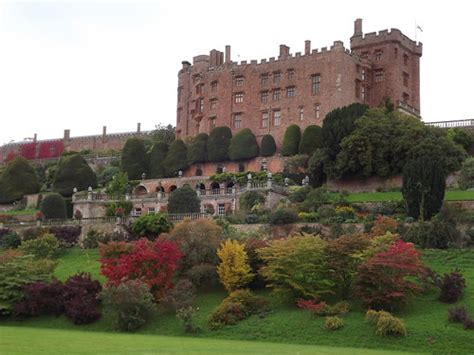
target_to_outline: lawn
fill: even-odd
[[[202,330],[197,337],[209,339],[200,343],[196,338],[187,339],[194,349],[203,349],[202,353],[213,352],[212,348],[205,348],[216,342],[212,339],[256,341],[274,343],[317,345],[324,348],[308,348],[309,353],[326,351],[325,346],[337,346],[350,348],[379,349],[402,351],[438,353],[474,353],[474,332],[464,330],[460,324],[450,324],[447,320],[447,309],[453,306],[440,303],[435,292],[418,297],[409,307],[396,315],[405,320],[409,334],[407,338],[380,338],[374,334],[374,329],[364,321],[364,312],[356,306],[354,310],[344,317],[345,327],[337,331],[328,331],[324,329],[324,317],[315,317],[284,302],[275,297],[268,291],[260,291],[262,295],[267,297],[271,303],[272,312],[265,317],[254,316],[234,326],[229,326],[217,331],[209,331],[206,325],[209,314],[226,296],[225,292],[220,290],[198,295],[196,306],[200,308],[194,321]],[[7,326],[2,330],[2,337],[26,338],[31,347],[41,349],[43,337],[39,334],[29,336],[28,332],[44,329],[71,330],[51,343],[64,341],[66,347],[75,342],[66,340],[77,335],[79,340],[83,333],[95,338],[95,332],[111,332],[111,322],[107,317],[103,317],[96,323],[83,326],[75,326],[63,316],[31,318],[20,322],[12,320],[1,320],[0,325]],[[425,250],[422,255],[426,264],[439,272],[446,272],[458,267],[464,272],[468,287],[463,299],[459,303],[467,306],[474,316],[474,250]],[[87,251],[74,248],[66,251],[62,257],[56,270],[56,277],[63,279],[79,270],[92,272],[93,277],[99,277],[99,265],[96,251]],[[154,335],[178,337],[186,335],[173,313],[162,311],[138,333],[145,335]],[[303,346],[301,351],[283,344],[274,347],[252,343],[242,343],[242,350],[249,346],[248,353],[261,353],[259,346],[263,349],[277,349],[276,353],[306,353]],[[137,352],[144,351],[157,337],[143,337],[143,344],[137,340]],[[3,346],[15,347],[10,343],[4,341],[0,349],[0,353],[13,353]],[[170,350],[174,340],[166,338]],[[97,346],[104,346],[103,351],[108,351],[107,344]],[[236,349],[229,345],[230,352]],[[18,329],[17,335],[11,333]],[[188,353],[187,348],[183,348],[184,352]],[[337,348],[337,353],[344,351]],[[46,349],[44,353],[52,353]]]
[[[11,216],[30,215],[34,215],[39,210],[33,209],[25,209],[21,210],[13,210],[1,211],[0,214],[3,215]]]
[[[372,202],[395,201],[403,200],[402,193],[398,191],[393,192],[386,192],[362,193],[354,193],[350,194],[346,197],[349,202]],[[450,190],[452,191],[446,191],[445,196],[445,201],[463,201],[474,200],[474,191]]]

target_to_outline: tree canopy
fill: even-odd
[[[200,212],[200,200],[197,195],[195,190],[186,185],[173,191],[170,196],[168,200],[168,213],[196,213]]]
[[[210,133],[207,146],[208,160],[212,162],[217,162],[224,161],[229,159],[229,147],[232,136],[232,133],[229,127],[224,126],[220,126],[213,129]]]
[[[84,158],[79,154],[70,155],[61,157],[57,167],[53,185],[54,190],[64,196],[71,196],[73,193],[73,189],[76,188],[80,191],[87,190],[89,186],[93,188],[97,187],[97,178],[95,173],[89,166]]]
[[[158,141],[153,145],[151,150],[148,155],[149,165],[149,178],[162,178],[166,176],[165,161],[167,153],[168,153],[169,147],[167,143],[163,141]]]
[[[264,157],[268,157],[274,155],[276,151],[276,144],[275,140],[273,136],[269,134],[267,134],[262,137],[260,152],[260,155]]]
[[[172,142],[170,146],[164,163],[167,176],[175,176],[181,170],[185,169],[187,166],[187,148],[185,144],[182,139],[178,139]]]
[[[130,180],[137,180],[141,179],[142,174],[148,172],[147,166],[146,151],[145,145],[143,140],[135,137],[127,140],[125,144],[122,152],[121,163],[122,170],[127,173]]]
[[[209,136],[205,133],[201,133],[194,137],[188,146],[187,157],[189,164],[205,162],[208,160],[207,147]]]
[[[40,185],[37,176],[33,167],[29,164],[27,160],[21,157],[17,157],[7,164],[0,178],[0,203],[10,203],[21,199],[24,195],[36,193],[40,190]]]
[[[310,155],[314,153],[317,149],[323,147],[322,131],[322,127],[315,125],[310,125],[305,128],[302,136],[299,147],[299,154],[306,154]]]
[[[283,142],[281,150],[282,156],[290,156],[298,154],[298,152],[301,136],[301,132],[300,127],[295,124],[290,124],[287,128],[284,135]]]
[[[252,131],[247,128],[245,128],[236,133],[236,135],[232,137],[229,148],[229,156],[231,160],[239,160],[250,159],[258,156],[259,152],[259,149],[256,138]]]

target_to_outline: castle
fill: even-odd
[[[243,128],[250,128],[258,138],[271,133],[280,147],[287,126],[294,123],[303,128],[309,125],[321,125],[326,114],[335,108],[355,103],[363,103],[376,107],[387,97],[402,111],[416,116],[420,115],[420,60],[423,45],[410,39],[397,29],[385,30],[364,34],[362,30],[362,19],[356,19],[354,26],[354,33],[350,39],[350,50],[345,48],[342,41],[335,41],[330,48],[312,49],[310,40],[305,41],[304,53],[290,53],[290,48],[282,44],[277,58],[236,62],[231,61],[231,48],[227,45],[224,53],[214,49],[207,55],[199,55],[193,58],[193,64],[183,60],[182,67],[178,74],[177,111],[176,125],[178,137],[182,138],[204,132],[209,133],[215,126],[229,126],[234,133]]]

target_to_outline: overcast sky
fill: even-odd
[[[100,134],[105,124],[110,132],[135,131],[137,122],[141,122],[144,130],[153,129],[157,123],[175,123],[177,76],[182,60],[192,61],[193,55],[206,54],[213,48],[223,51],[226,44],[231,44],[233,61],[277,57],[279,44],[289,45],[292,53],[304,50],[304,40],[311,39],[313,48],[329,46],[336,40],[342,40],[347,48],[353,31],[353,20],[362,17],[364,33],[395,27],[411,38],[415,39],[415,22],[423,29],[416,34],[424,47],[421,63],[421,110],[424,121],[437,121],[474,118],[473,108],[474,58],[472,11],[468,1],[328,1],[258,1],[254,0],[224,1],[41,1],[21,2],[0,0],[0,144],[22,140],[37,133],[39,139],[62,137],[64,128],[71,129],[71,136]]]

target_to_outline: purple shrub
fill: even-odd
[[[470,319],[471,318],[466,318],[463,323],[464,327],[464,329],[469,330],[470,330],[474,329],[474,320]]]
[[[53,226],[48,229],[61,243],[68,247],[72,247],[78,243],[81,232],[81,226]]]
[[[454,307],[448,310],[448,319],[450,322],[457,323],[462,323],[467,319],[469,319],[469,315],[468,312],[464,306],[459,306],[461,307]]]
[[[58,316],[64,312],[64,286],[59,280],[54,280],[50,283],[38,282],[25,286],[23,291],[24,293],[24,299],[16,304],[14,311],[15,316],[29,316],[50,315],[54,315]]]
[[[466,283],[464,278],[460,270],[456,269],[450,273],[445,273],[439,285],[440,290],[441,290],[439,298],[440,301],[446,303],[454,303],[458,301],[462,297]]]
[[[101,315],[98,309],[98,295],[102,288],[100,283],[96,280],[92,280],[89,273],[79,273],[68,278],[64,285],[65,287],[65,315],[72,320],[75,325],[91,323],[99,319]]]

